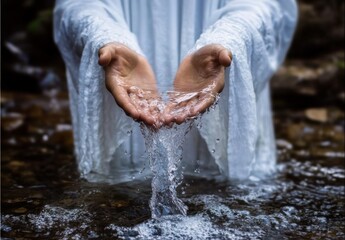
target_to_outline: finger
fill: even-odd
[[[180,124],[193,117],[195,117],[194,116],[191,110],[195,108],[194,107],[198,102],[198,96],[194,96],[193,98],[189,100],[182,103],[176,104],[174,106],[170,111],[169,114],[170,114],[168,119],[166,119],[166,124],[173,122]]]
[[[155,117],[151,115],[150,112],[146,111],[145,112],[141,112],[140,115],[139,119],[137,120],[142,121],[147,125],[152,126],[157,122],[155,118],[153,118]]]
[[[114,97],[116,102],[125,112],[125,113],[131,117],[136,120],[140,118],[140,113],[132,102],[129,96],[128,95],[126,90],[120,87],[115,86],[115,87],[109,89],[109,90],[112,94]]]
[[[191,112],[192,115],[195,116],[206,111],[215,101],[216,97],[213,95],[209,95],[202,99],[200,99],[200,100],[193,108]]]
[[[171,114],[165,114],[163,120],[164,125],[171,126],[172,126],[172,125],[175,121],[175,119],[173,115]]]
[[[110,46],[105,46],[99,50],[99,62],[98,60],[99,65],[104,66],[102,67],[108,66],[111,61],[113,56],[115,56],[115,48],[113,48]]]
[[[132,104],[135,106],[138,111],[140,115],[140,117],[136,120],[144,122],[145,124],[150,126],[154,125],[157,121],[157,119],[156,114],[153,113],[150,105],[150,101],[149,100],[140,98],[139,96],[135,94],[131,94],[130,99],[132,100]]]
[[[165,120],[163,120],[165,125],[171,125],[174,121],[174,117],[175,119],[173,112],[172,114],[174,108],[176,108],[176,105],[177,104],[169,102],[171,103],[168,103],[164,110],[163,115],[163,119]]]
[[[152,115],[156,116],[158,118],[159,115],[161,114],[163,106],[162,105],[164,104],[159,101],[160,100],[154,99],[155,100],[150,100],[149,103],[149,109]]]
[[[231,52],[226,49],[224,49],[220,51],[218,57],[219,62],[222,66],[226,67],[230,66],[232,60],[232,56]]]
[[[199,95],[195,97],[194,97],[190,100],[188,102],[182,110],[183,110],[181,115],[176,119],[176,123],[180,124],[181,123],[189,119],[191,119],[195,117],[195,116],[199,113],[195,114],[194,110],[198,103],[200,102]]]
[[[180,113],[179,115],[175,117],[175,122],[178,124],[180,124],[186,121],[189,115],[189,112],[183,111],[185,112]]]
[[[164,124],[165,125],[169,126],[173,124],[174,118],[173,113],[172,115],[172,111],[176,106],[176,104],[174,100],[175,99],[177,95],[175,91],[168,91],[167,94],[169,98],[169,100],[165,107],[163,111],[162,117]]]

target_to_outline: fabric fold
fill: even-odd
[[[110,93],[105,89],[103,69],[98,65],[98,49],[108,43],[119,42],[147,57],[157,77],[158,85],[163,86],[172,85],[177,66],[187,54],[191,54],[207,44],[220,44],[232,52],[233,61],[226,75],[226,85],[214,110],[210,111],[202,117],[202,128],[191,131],[191,135],[185,145],[184,160],[191,170],[198,165],[205,167],[205,174],[216,171],[229,179],[246,179],[252,176],[263,176],[275,171],[275,145],[268,82],[270,78],[284,60],[293,35],[297,19],[297,8],[294,0],[167,0],[143,0],[139,1],[123,0],[77,1],[57,0],[54,12],[54,38],[65,61],[72,117],[76,157],[80,171],[85,177],[92,172],[109,176],[118,176],[113,170],[128,172],[140,168],[145,164],[143,139],[137,125],[118,107]],[[119,174],[119,181],[126,179]]]

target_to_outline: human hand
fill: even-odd
[[[106,45],[99,50],[99,64],[104,67],[106,88],[113,96],[118,105],[124,110],[126,114],[136,120],[141,121],[150,126],[156,126],[159,121],[159,113],[162,111],[163,105],[160,100],[156,85],[155,77],[151,67],[147,60],[142,56],[125,46],[118,43],[111,43]]]
[[[194,53],[186,57],[182,62],[176,74],[174,82],[174,91],[170,95],[170,100],[165,109],[164,118],[165,124],[169,125],[175,122],[179,124],[190,118],[192,118],[203,112],[215,102],[217,94],[223,90],[224,86],[225,68],[231,64],[232,58],[232,53],[222,46],[215,44],[211,44],[205,46]]]

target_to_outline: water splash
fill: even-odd
[[[181,182],[183,177],[180,167],[180,163],[182,159],[182,154],[183,150],[182,146],[186,135],[192,127],[193,121],[189,121],[181,125],[176,125],[170,128],[168,127],[163,127],[157,131],[142,124],[141,129],[144,136],[146,148],[150,162],[150,166],[153,174],[152,185],[152,197],[150,202],[150,206],[153,218],[158,218],[164,215],[181,214],[186,215],[187,211],[187,207],[177,196],[176,189]]]

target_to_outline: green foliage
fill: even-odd
[[[341,60],[337,62],[338,69],[339,68],[343,70],[345,69],[345,61],[343,60]]]
[[[52,9],[46,9],[39,12],[37,17],[27,25],[27,30],[29,34],[38,35],[43,34],[48,30],[47,27],[51,27],[52,21]]]

